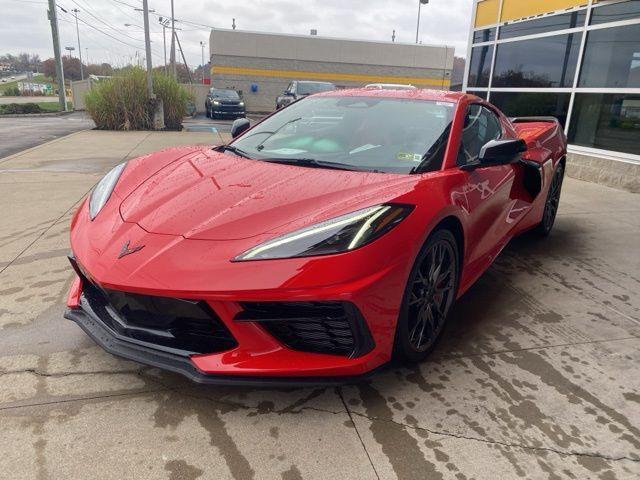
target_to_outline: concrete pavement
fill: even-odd
[[[120,161],[170,145],[213,142],[211,133],[100,132],[87,130],[0,160],[0,334],[0,472],[11,472],[11,478],[190,479],[310,478],[493,479],[531,478],[632,479],[640,477],[640,317],[640,196],[567,178],[555,232],[544,242],[527,236],[514,241],[455,308],[446,335],[431,360],[413,368],[388,368],[369,383],[337,389],[288,389],[210,388],[194,385],[177,376],[115,358],[99,349],[72,323],[61,318],[71,274],[65,256],[68,251],[68,223],[74,208],[104,172]]]
[[[58,116],[36,116],[0,118],[0,160],[9,155],[77,131],[94,128],[95,124],[85,112],[76,112]]]
[[[27,103],[38,103],[45,102],[49,103],[58,102],[59,100],[57,96],[19,96],[15,97],[11,96],[0,96],[0,104],[7,104],[16,103],[20,104]]]

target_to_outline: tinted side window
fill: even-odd
[[[478,156],[482,147],[491,140],[499,138],[502,134],[502,129],[499,120],[495,114],[483,106],[474,104],[469,107],[465,120],[465,124],[462,135],[462,139],[457,160],[458,165],[464,165],[475,160]]]

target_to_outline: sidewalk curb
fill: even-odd
[[[59,112],[34,113],[24,114],[0,114],[0,118],[14,118],[35,117],[50,117],[63,116],[68,115],[75,112],[72,109],[71,111]]]

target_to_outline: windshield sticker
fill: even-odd
[[[422,155],[415,153],[402,152],[398,152],[397,156],[397,160],[406,161],[421,162],[422,160]]]
[[[369,150],[376,148],[379,148],[381,145],[366,144],[356,148],[350,151],[349,154],[351,155]]]
[[[281,149],[269,150],[264,150],[265,153],[270,153],[284,155],[298,155],[302,153],[306,153],[308,151],[304,150],[289,148],[279,148]]]

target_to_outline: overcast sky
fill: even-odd
[[[308,34],[311,28],[318,29],[318,35],[368,40],[389,40],[395,28],[397,42],[414,42],[418,0],[175,0],[175,15],[181,29],[179,34],[189,65],[193,68],[201,63],[200,41],[209,42],[209,27],[230,28],[234,17],[238,29],[299,34]],[[142,23],[142,13],[133,9],[142,5],[142,0],[58,0],[58,5],[69,12],[58,11],[62,48],[75,45],[77,54],[77,41],[72,9],[79,8],[80,34],[83,56],[88,55],[91,63],[106,61],[116,66],[135,61],[136,49],[142,57],[144,50]],[[0,54],[26,52],[39,54],[43,60],[53,56],[51,33],[47,17],[47,2],[43,0],[0,0],[4,8],[0,20]],[[466,47],[472,4],[472,0],[431,0],[422,10],[420,40],[426,44],[454,45],[457,56],[466,56]],[[163,64],[163,38],[158,16],[170,14],[170,0],[149,0],[149,6],[156,11],[150,17],[154,66]],[[205,62],[208,56],[208,44],[205,48]],[[126,28],[125,23],[135,25]]]

